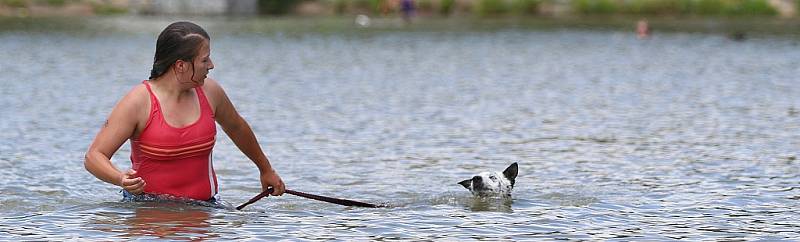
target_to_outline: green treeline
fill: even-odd
[[[576,0],[572,2],[574,8],[578,13],[585,14],[635,14],[658,15],[739,15],[768,16],[777,14],[777,10],[772,7],[766,0],[648,0],[626,1],[602,0]]]
[[[570,15],[655,15],[678,16],[773,16],[778,14],[778,10],[766,0],[413,0],[416,14],[426,16],[465,16],[469,15],[482,16],[528,16],[565,14]],[[256,0],[258,14],[271,15],[297,14],[346,15],[354,14],[391,15],[400,14],[400,0]],[[0,11],[33,6],[62,6],[78,3],[88,4],[97,12],[104,14],[125,13],[130,5],[116,5],[107,0],[0,0]],[[302,6],[307,6],[312,5],[317,12],[307,13]],[[793,0],[790,5],[799,6],[798,0]]]
[[[415,0],[414,4],[418,13],[430,15],[474,14],[480,16],[529,15],[539,15],[546,14],[554,7],[567,7],[569,14],[582,15],[695,15],[704,16],[772,16],[777,14],[777,10],[765,0],[573,0],[569,1],[547,0]],[[330,9],[333,14],[348,14],[357,13],[382,15],[399,13],[399,0],[259,0],[259,9],[261,14],[288,14],[293,12],[296,6],[302,3],[314,3]]]

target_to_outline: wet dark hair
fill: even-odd
[[[209,35],[202,27],[190,22],[175,22],[166,27],[159,35],[157,40],[153,66],[151,70],[150,79],[156,78],[162,75],[168,70],[170,66],[178,60],[189,61],[193,60],[197,54],[203,41],[206,40],[210,41]]]

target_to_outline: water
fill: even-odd
[[[82,166],[83,154],[116,101],[149,74],[155,37],[165,22],[140,20],[117,22],[131,31],[0,31],[0,114],[0,238],[30,240],[97,239],[184,239],[491,240],[564,239],[577,240],[795,240],[800,239],[800,164],[797,158],[800,141],[800,88],[796,77],[800,50],[792,37],[752,38],[740,43],[718,34],[657,33],[652,39],[641,41],[628,32],[569,29],[516,29],[441,31],[250,32],[229,30],[238,23],[205,21],[212,36],[212,54],[216,67],[209,75],[221,82],[238,109],[253,128],[289,188],[304,192],[392,205],[381,209],[350,208],[289,196],[267,198],[240,211],[167,203],[123,203],[118,189],[91,176]],[[238,206],[259,192],[258,171],[221,131],[213,154],[223,201]],[[501,170],[516,160],[521,168],[512,201],[473,198],[457,182],[485,170]],[[123,169],[130,167],[127,143],[114,155],[113,164]]]

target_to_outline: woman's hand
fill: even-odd
[[[136,171],[131,169],[122,174],[120,180],[120,186],[127,191],[132,194],[137,195],[143,193],[144,188],[147,183],[140,177],[136,177]]]
[[[260,175],[260,178],[262,186],[262,191],[267,190],[271,186],[274,190],[271,195],[276,196],[281,196],[285,191],[285,186],[282,180],[278,174],[272,168],[267,172],[265,172]]]

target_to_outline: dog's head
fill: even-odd
[[[460,185],[471,191],[473,195],[488,196],[497,195],[510,196],[515,183],[515,179],[518,173],[518,166],[516,162],[512,164],[501,173],[496,171],[490,172],[483,172],[469,179],[459,182]]]

